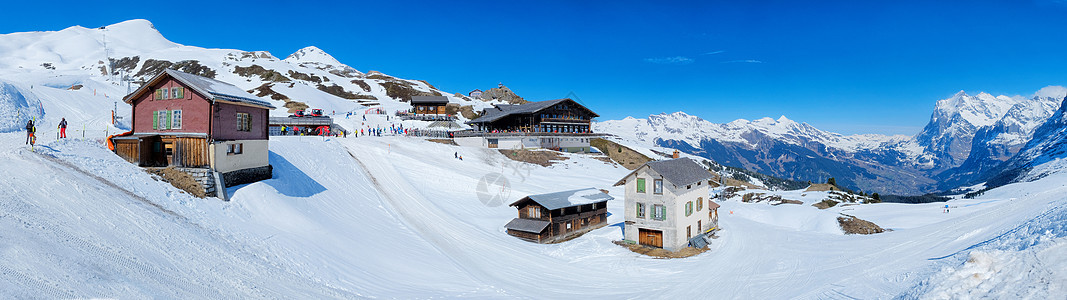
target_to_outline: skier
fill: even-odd
[[[455,152],[454,156],[458,159],[459,158],[458,153],[459,152]]]
[[[62,119],[58,126],[60,131],[60,138],[66,138],[65,130],[67,127],[67,122],[64,117]]]
[[[28,120],[26,127],[27,133],[27,139],[26,144],[31,144],[31,143],[35,138],[34,134],[35,130],[33,120]]]

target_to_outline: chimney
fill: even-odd
[[[679,158],[680,154],[681,153],[677,150],[674,150],[672,158],[676,159]]]

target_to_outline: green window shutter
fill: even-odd
[[[645,188],[645,179],[639,178],[638,178],[636,183],[637,185],[637,192],[640,193],[644,193],[646,189]]]
[[[155,100],[161,100],[161,96],[162,90],[158,89],[155,92]]]
[[[154,129],[158,129],[158,111],[154,111],[152,112],[153,116],[152,127]]]
[[[163,114],[165,115],[164,124],[165,129],[171,129],[171,112],[169,111],[164,111]]]

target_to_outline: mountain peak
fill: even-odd
[[[115,29],[147,29],[156,30],[153,23],[148,20],[144,19],[133,19],[101,27],[102,29],[106,29],[110,30]]]
[[[285,59],[285,61],[290,62],[310,62],[336,66],[340,66],[344,65],[327,53],[319,48],[314,46],[309,46],[296,51]]]

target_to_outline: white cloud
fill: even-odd
[[[690,58],[682,56],[674,56],[672,57],[648,58],[646,58],[643,60],[649,63],[664,64],[689,64],[694,62],[694,60]]]
[[[748,60],[736,60],[724,61],[720,63],[763,63],[762,61],[750,59],[746,59]]]
[[[703,53],[703,55],[709,55],[720,54],[726,52],[725,50],[716,50],[718,51],[706,52],[708,53]]]

